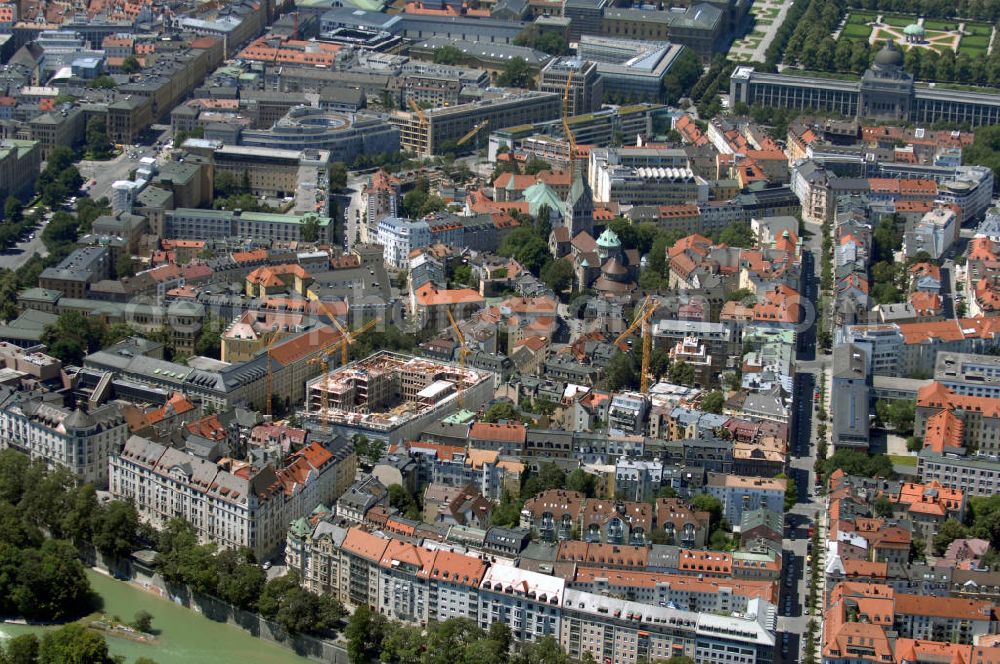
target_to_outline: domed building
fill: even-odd
[[[774,107],[831,111],[866,122],[877,120],[906,121],[925,126],[941,121],[967,123],[972,127],[1000,124],[1000,94],[991,88],[960,90],[949,87],[916,85],[912,76],[904,71],[904,56],[899,47],[889,43],[877,53],[871,66],[859,80],[836,79],[814,76],[756,71],[753,65],[738,65],[730,77],[730,102]]]
[[[876,55],[871,66],[864,74],[860,82],[860,104],[859,113],[860,117],[900,120],[910,117],[913,86],[913,78],[903,70],[904,58],[903,53],[892,42],[888,42]]]
[[[882,49],[874,56],[872,67],[879,71],[892,71],[902,68],[904,63],[904,54],[895,46],[894,42],[888,41]]]
[[[925,31],[924,27],[915,23],[905,27],[903,32],[907,43],[922,43],[925,38]]]
[[[598,256],[601,262],[600,275],[593,284],[593,288],[600,293],[614,295],[628,293],[636,289],[639,267],[639,256],[636,250],[623,250],[620,239],[611,228],[606,228],[596,241]]]

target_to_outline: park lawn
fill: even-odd
[[[864,25],[860,25],[846,24],[841,32],[841,36],[854,40],[867,40],[871,33],[871,28]]]
[[[885,24],[896,27],[905,27],[916,22],[917,18],[913,16],[897,15],[884,15],[882,21]]]
[[[917,456],[904,455],[887,455],[894,465],[917,467]]]
[[[967,46],[964,44],[959,44],[958,53],[967,55],[973,58],[982,57],[986,57],[988,49],[986,47],[972,46]]]
[[[852,12],[848,15],[847,24],[864,25],[876,19],[879,14],[863,12]]]
[[[965,36],[961,38],[960,46],[987,48],[989,45],[990,37],[986,36],[972,35],[974,36]]]
[[[759,18],[755,20],[755,25],[762,25],[769,26],[773,24],[773,20],[769,19],[763,19]]]
[[[954,21],[948,21],[933,19],[925,19],[923,25],[926,30],[934,30],[943,32],[947,32],[958,29],[958,22]]]
[[[972,35],[983,36],[989,38],[992,33],[993,28],[990,24],[966,22],[964,30]]]

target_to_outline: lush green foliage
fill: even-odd
[[[892,426],[899,435],[908,436],[913,432],[915,416],[915,402],[911,400],[878,400],[876,404],[876,413],[879,420]]]
[[[556,32],[546,31],[541,31],[536,24],[530,23],[515,37],[514,44],[518,46],[524,46],[538,50],[554,56],[567,55],[569,52],[569,48],[564,38]]]
[[[48,470],[43,463],[30,463],[27,458],[11,449],[0,452],[0,615],[16,615],[35,620],[52,621],[67,619],[82,611],[86,612],[90,605],[90,589],[79,557],[79,548],[91,543],[102,553],[112,558],[127,554],[136,542],[138,519],[131,505],[115,501],[99,506],[92,485],[77,486],[74,477],[64,469]]]
[[[490,406],[485,412],[482,421],[489,423],[495,423],[506,420],[515,421],[519,421],[519,414],[518,410],[511,402],[505,401],[498,401]]]
[[[533,87],[534,78],[531,67],[525,59],[520,57],[515,57],[509,61],[499,75],[496,80],[497,85],[503,87],[528,88]]]
[[[54,206],[61,204],[68,198],[78,191],[83,184],[83,180],[74,164],[74,156],[70,148],[63,146],[57,146],[50,154],[46,163],[46,167],[39,176],[36,185],[36,190],[45,205]]]
[[[372,664],[377,661],[386,664],[569,664],[570,660],[553,637],[549,636],[534,642],[515,642],[506,624],[499,622],[492,624],[488,631],[481,630],[473,619],[455,618],[442,622],[432,622],[427,625],[425,634],[419,627],[412,627],[389,621],[366,606],[362,606],[352,615],[345,633],[349,660],[355,664]]]
[[[72,623],[54,631],[48,632],[40,639],[31,633],[16,637],[5,643],[0,642],[0,664],[116,664],[117,660],[110,655],[107,644],[103,636],[97,631]],[[151,664],[156,664],[151,660],[146,660]]]
[[[871,455],[848,449],[842,449],[836,451],[831,457],[817,460],[817,470],[822,476],[825,485],[831,473],[837,469],[842,469],[847,475],[858,475],[866,477],[880,477],[890,479],[895,477],[891,461],[887,456],[879,454]]]

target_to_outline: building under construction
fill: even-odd
[[[456,364],[386,352],[378,352],[366,358],[338,368],[307,383],[306,415],[311,419],[327,425],[336,432],[349,437],[358,434],[392,443],[415,439],[428,424],[442,418],[460,407],[475,410],[493,397],[493,375],[487,371],[460,366]]]

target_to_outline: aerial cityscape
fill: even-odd
[[[0,664],[1000,664],[1000,1],[979,0],[0,0]]]

